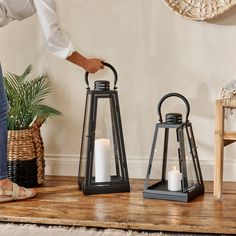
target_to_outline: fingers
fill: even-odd
[[[105,59],[99,59],[99,65],[100,63],[99,69],[104,69],[104,65],[103,62],[105,62]]]
[[[95,70],[93,70],[87,71],[91,74],[95,74],[98,70],[99,69]]]
[[[90,69],[92,69],[92,73],[96,73],[98,70],[103,69],[104,69],[104,65],[103,65],[101,60],[98,60],[98,61],[94,63],[93,68]]]
[[[105,61],[100,59],[94,58],[90,59],[89,58],[87,64],[86,68],[86,71],[92,74],[96,73],[98,70],[103,69],[104,69],[104,66],[102,62]]]
[[[100,69],[104,69],[104,65],[102,63],[100,66]]]

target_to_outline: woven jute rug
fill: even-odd
[[[236,0],[163,0],[167,5],[170,8],[175,12],[183,17],[188,18],[186,19],[201,21],[214,18],[223,14],[223,13],[231,8],[236,5]]]
[[[175,235],[182,236],[186,235],[191,236],[196,234],[182,234],[176,233],[178,234],[156,233],[152,233],[132,231],[130,229],[129,231],[109,229],[101,230],[103,229],[89,229],[82,227],[76,227],[72,228],[67,227],[47,226],[40,226],[28,224],[14,224],[6,223],[8,224],[1,223],[0,226],[0,235],[3,236],[177,236]]]

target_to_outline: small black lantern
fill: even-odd
[[[129,192],[130,190],[126,157],[123,135],[117,91],[116,92],[117,87],[116,87],[118,76],[116,71],[113,66],[105,62],[102,64],[111,69],[114,75],[114,88],[110,90],[110,82],[105,80],[99,80],[94,82],[94,90],[90,90],[88,79],[88,72],[85,73],[85,81],[87,85],[87,91],[85,109],[83,130],[81,146],[78,181],[79,189],[82,190],[85,195],[104,193]]]
[[[152,146],[145,183],[143,196],[146,198],[150,198],[188,202],[204,192],[204,185],[201,172],[193,131],[191,123],[188,119],[190,111],[190,107],[186,98],[182,95],[178,93],[170,93],[162,97],[158,105],[159,122],[156,126]],[[168,98],[173,96],[182,99],[186,106],[186,117],[185,121],[182,121],[182,114],[178,113],[167,113],[165,117],[165,122],[163,122],[161,111],[162,102]],[[173,154],[168,157],[168,147],[170,147]],[[161,136],[164,140],[164,144],[157,138]],[[172,141],[175,140],[172,146],[169,145],[172,136]],[[173,132],[174,130],[174,136],[169,135]],[[177,137],[177,143],[175,138],[175,137]]]

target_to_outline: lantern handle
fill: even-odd
[[[116,84],[117,84],[118,76],[117,72],[114,67],[110,64],[105,62],[102,62],[103,65],[110,68],[112,71],[114,75],[114,88],[112,89],[116,90],[117,89]],[[89,72],[86,71],[85,76],[85,81],[87,85],[87,89],[90,90],[88,79]]]
[[[172,96],[178,97],[183,100],[186,106],[186,123],[190,122],[189,121],[188,119],[190,111],[190,106],[188,100],[182,95],[178,93],[171,93],[167,94],[161,98],[160,102],[159,100],[158,109],[157,108],[159,116],[159,120],[162,124],[163,118],[162,120],[161,108],[162,104],[164,101],[165,100],[170,97],[174,97]]]

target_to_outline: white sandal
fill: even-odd
[[[12,183],[13,185],[13,190],[11,191],[6,191],[1,188],[0,189],[0,202],[6,202],[20,200],[28,199],[33,197],[37,194],[35,192],[30,189],[25,188],[21,187],[14,183]],[[25,195],[24,196],[20,196],[20,188],[21,188],[25,191]]]

